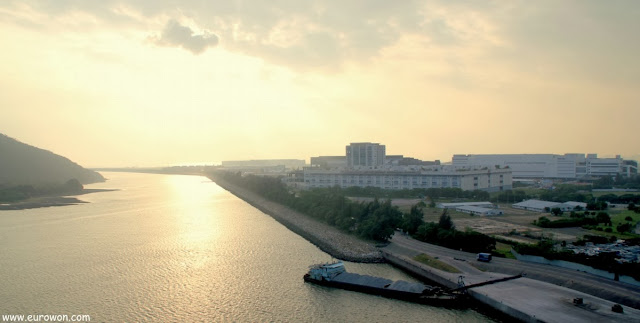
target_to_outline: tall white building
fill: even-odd
[[[386,151],[386,146],[378,143],[363,142],[361,143],[352,143],[346,147],[347,168],[359,168],[364,167],[375,168],[383,165],[385,161]]]
[[[625,175],[633,173],[637,173],[637,164],[633,169],[633,163],[629,163],[625,161],[619,156],[612,158],[598,158],[597,154],[566,154],[562,155],[548,154],[489,154],[485,155],[454,155],[452,161],[454,166],[459,167],[498,166],[503,167],[507,166],[512,169],[514,178],[550,178],[573,179],[588,176],[599,176],[620,174]]]

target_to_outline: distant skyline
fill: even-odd
[[[628,159],[640,159],[637,125],[640,120],[640,42],[636,41],[640,23],[640,1],[503,1],[489,2],[433,1],[286,1],[275,3],[256,1],[124,1],[112,0],[79,2],[70,0],[10,1],[0,3],[0,102],[0,132],[23,142],[64,156],[86,167],[160,166],[229,160],[289,158],[302,159],[320,155],[342,155],[350,142],[378,142],[387,145],[387,153],[448,162],[453,154],[570,153],[596,153],[603,158],[619,154]]]

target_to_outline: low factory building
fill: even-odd
[[[554,202],[531,199],[518,203],[512,204],[513,209],[514,208],[532,211],[539,212],[548,212],[552,209],[557,208],[564,212],[576,210],[576,206],[585,209],[587,204],[579,202],[571,202],[573,201],[562,203]]]
[[[461,212],[470,214],[474,215],[485,216],[489,216],[502,215],[503,211],[493,208],[488,208],[473,206],[461,206],[456,208],[455,209],[455,210]]]
[[[472,206],[484,208],[495,208],[494,204],[490,202],[458,202],[456,203],[438,203],[437,206],[438,208],[447,209],[449,208],[454,209],[465,206]]]

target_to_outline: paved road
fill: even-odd
[[[518,260],[494,257],[491,263],[481,263],[476,261],[476,254],[453,250],[415,240],[397,233],[392,239],[390,244],[384,248],[396,253],[402,253],[411,257],[421,253],[425,253],[439,258],[455,266],[470,268],[464,263],[471,264],[483,270],[511,275],[525,273],[528,278],[547,282],[579,291],[634,308],[640,309],[640,287],[635,286],[586,273],[574,270],[548,265],[518,261]]]

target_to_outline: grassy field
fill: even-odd
[[[597,230],[590,230],[589,234],[611,237],[609,236],[615,235],[619,239],[623,239],[640,238],[639,234],[631,233],[634,231],[635,226],[640,220],[640,214],[636,213],[632,211],[625,210],[623,211],[610,211],[612,226],[599,225]],[[616,230],[617,226],[626,223],[632,223],[632,232],[630,233],[621,233]],[[609,227],[613,232],[608,232],[604,231]],[[624,220],[628,217],[631,217],[632,221]]]
[[[632,223],[634,224],[640,221],[640,214],[636,213],[633,211],[630,211],[626,210],[611,216],[612,224],[614,227],[620,224],[630,222],[625,220],[626,217],[631,217],[632,219]]]
[[[505,243],[499,242],[497,242],[495,251],[500,254],[501,254],[507,258],[514,259],[516,259],[514,255],[511,252],[511,245]]]
[[[557,218],[545,213],[540,213],[513,208],[507,203],[502,203],[498,206],[505,214],[501,216],[483,217],[475,216],[449,209],[448,213],[456,225],[457,229],[463,231],[467,228],[489,235],[509,236],[514,229],[519,234],[512,237],[522,243],[536,243],[537,239],[524,237],[528,233],[536,237],[545,236],[554,240],[572,242],[577,240],[586,234],[610,237],[614,235],[620,239],[626,239],[640,237],[640,235],[627,233],[618,233],[616,229],[617,225],[626,222],[625,217],[630,216],[634,226],[640,219],[640,215],[631,211],[611,209],[607,211],[611,215],[612,223],[611,227],[600,225],[598,230],[584,229],[580,227],[562,228],[539,228],[531,223],[543,215],[553,220]],[[423,208],[425,222],[438,222],[443,210],[438,208]],[[413,199],[394,199],[393,204],[399,206],[403,211],[408,212],[411,205],[420,201]],[[498,247],[498,252],[508,257],[510,253],[507,247]],[[605,232],[608,227],[613,232]],[[568,212],[562,217],[569,217]]]
[[[453,273],[460,273],[460,271],[456,268],[437,259],[428,255],[424,254],[420,254],[416,256],[415,255],[414,260],[415,260],[434,268],[448,272]]]

